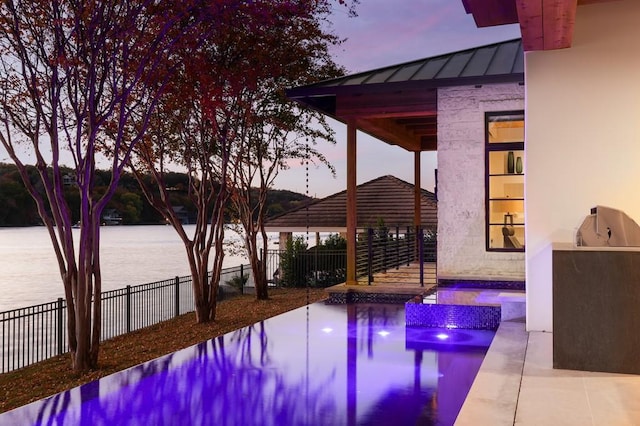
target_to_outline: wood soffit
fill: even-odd
[[[520,24],[524,50],[529,51],[562,49],[571,47],[577,7],[583,5],[616,0],[462,0],[466,12],[472,14],[478,27],[484,27],[518,23]]]

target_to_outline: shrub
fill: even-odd
[[[229,280],[224,283],[242,292],[244,286],[248,280],[249,275],[247,274],[243,274],[242,276],[238,275],[233,276],[230,280]]]

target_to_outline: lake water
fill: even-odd
[[[189,275],[185,249],[175,230],[171,226],[158,225],[154,226],[117,226],[101,228],[101,255],[103,292],[131,285],[135,285]],[[54,301],[59,297],[64,297],[64,291],[52,245],[45,227],[29,227],[25,228],[0,228],[0,311],[2,311]],[[245,257],[227,254],[224,260],[224,268],[248,263]],[[234,231],[228,231],[225,240],[240,242],[239,236]],[[271,234],[270,241],[277,241],[277,234]],[[187,232],[192,232],[193,226],[186,225]]]

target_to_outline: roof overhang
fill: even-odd
[[[437,88],[459,86],[478,86],[489,84],[524,82],[523,56],[521,42],[517,39],[407,63],[347,76],[306,86],[289,89],[286,95],[291,99],[344,123],[354,123],[358,129],[389,144],[396,145],[412,152],[437,151]]]
[[[576,16],[577,6],[582,5],[616,0],[462,0],[466,12],[472,14],[478,27],[484,27],[519,23],[523,41],[524,51],[549,50],[567,48],[571,47]]]
[[[389,144],[399,146],[407,150],[416,152],[436,150],[437,132],[437,89],[432,87],[400,83],[385,83],[381,84],[337,87],[298,88],[288,91],[288,97],[344,123],[351,122],[355,123],[358,129]]]

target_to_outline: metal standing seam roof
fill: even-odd
[[[521,38],[506,41],[404,63],[324,81],[301,87],[292,89],[288,92],[290,96],[296,98],[298,94],[302,95],[314,89],[372,85],[376,84],[416,82],[430,82],[432,86],[445,86],[459,84],[466,84],[465,79],[473,82],[469,84],[487,82],[523,80],[524,74],[524,56]]]
[[[524,83],[524,54],[521,38],[502,42],[404,63],[324,81],[287,90],[287,96],[297,102],[345,123],[350,119],[357,120],[358,129],[389,144],[396,145],[413,152],[437,150],[437,104],[438,88],[457,86],[475,86],[487,84]]]
[[[386,175],[357,186],[357,228],[376,227],[380,219],[384,220],[385,225],[390,227],[401,226],[413,226],[414,214],[414,185],[390,175]],[[346,229],[346,190],[321,199],[314,201],[309,204],[281,214],[266,221],[265,226],[269,232],[279,232],[303,231],[308,227],[310,231],[320,230],[327,231],[340,231]],[[421,221],[423,226],[433,228],[437,227],[437,204],[434,193],[421,189]]]

